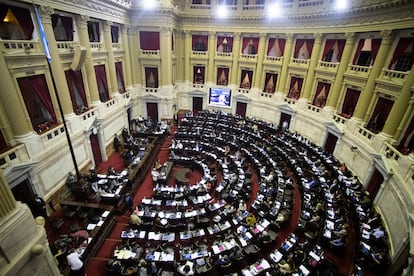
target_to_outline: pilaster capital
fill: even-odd
[[[185,38],[191,38],[191,31],[187,30],[185,30],[183,31]]]
[[[353,32],[347,32],[345,33],[346,43],[353,43],[355,39],[355,33]]]
[[[315,41],[315,43],[321,43],[322,41],[322,34],[320,33],[314,33],[314,36],[313,34]]]
[[[216,34],[216,31],[209,31],[209,36],[210,38],[214,38]]]
[[[171,33],[172,29],[171,27],[165,26],[161,26],[160,28],[160,32],[163,33]]]
[[[90,19],[89,16],[85,15],[80,15],[76,16],[76,24],[78,28],[87,28],[87,23],[89,20]]]
[[[384,43],[391,44],[392,42],[392,37],[393,39],[392,35],[392,33],[393,35],[392,30],[385,29],[381,31],[380,34],[382,38],[382,43]]]
[[[241,36],[241,33],[239,32],[235,32],[234,35],[234,40],[240,40]]]
[[[103,31],[105,32],[109,32],[111,31],[111,27],[113,22],[108,20],[104,20],[102,26],[103,24]]]
[[[138,32],[138,27],[134,25],[128,25],[126,26],[126,30],[128,34],[129,35],[136,35]]]
[[[292,42],[293,42],[294,34],[292,33],[286,33],[286,35],[285,36],[287,41]]]
[[[39,15],[42,20],[45,19],[45,18],[50,20],[50,16],[55,13],[54,12],[53,8],[49,7],[50,6],[39,5],[38,7],[38,11]]]
[[[267,38],[267,34],[265,33],[260,33],[259,35],[259,39],[262,40],[266,39]]]

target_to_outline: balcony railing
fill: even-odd
[[[375,133],[372,132],[368,130],[362,126],[358,126],[357,133],[366,139],[370,141],[375,137]]]
[[[341,124],[345,124],[349,119],[344,117],[339,114],[333,114],[333,120],[337,123]]]
[[[273,96],[273,93],[270,93],[262,92],[260,93],[261,97],[270,98],[274,97]]]
[[[92,51],[99,51],[103,49],[103,43],[101,42],[90,42],[90,47]]]
[[[146,87],[145,90],[145,92],[152,93],[157,93],[158,92],[158,88],[154,88]]]
[[[210,10],[212,6],[211,5],[203,4],[191,4],[190,8],[192,9],[201,10]]]
[[[241,54],[241,58],[244,59],[251,60],[255,60],[257,58],[257,54]]]
[[[266,56],[266,60],[272,62],[282,63],[283,61],[283,56],[281,57],[270,56]]]
[[[142,50],[141,48],[140,52],[142,56],[159,56],[160,50]]]
[[[218,57],[222,57],[231,58],[232,56],[232,52],[216,52],[216,56]]]
[[[400,160],[403,155],[402,153],[401,153],[391,145],[389,143],[385,142],[385,145],[383,153],[387,159],[392,159],[396,161]]]
[[[317,107],[317,106],[311,104],[307,104],[308,108],[308,110],[309,110],[316,113],[321,113],[319,112],[323,109],[321,107]]]
[[[3,53],[10,54],[14,54],[32,52],[41,52],[42,50],[40,46],[39,42],[35,41],[17,40],[0,40],[1,50]]]
[[[202,89],[204,88],[205,84],[197,83],[193,83],[192,86],[193,88]]]
[[[20,144],[0,154],[0,168],[4,169],[12,165],[13,164],[18,164],[29,160],[29,157],[26,148],[24,144]]]
[[[323,68],[332,69],[336,69],[338,67],[339,63],[337,62],[332,62],[322,61],[318,61],[319,65],[319,67]]]
[[[356,65],[350,64],[348,67],[348,71],[352,72],[353,73],[368,75],[370,72],[372,68],[372,67]]]
[[[406,77],[408,74],[408,72],[397,71],[386,69],[384,68],[382,71],[381,78],[384,80],[388,80],[400,82],[404,81]]]
[[[238,92],[244,94],[248,94],[250,90],[249,89],[239,88],[238,87]]]
[[[57,45],[58,50],[63,52],[66,51],[71,51],[76,43],[77,44],[79,43],[72,41],[59,41],[58,40]]]
[[[264,10],[264,5],[243,5],[243,10],[249,10],[253,11]]]
[[[293,105],[297,103],[297,99],[291,98],[290,98],[286,96],[284,99],[285,102],[289,104],[292,104]]]
[[[292,58],[291,60],[293,64],[301,65],[301,66],[305,65],[306,66],[308,65],[310,60],[308,59],[304,59]]]
[[[192,50],[192,56],[195,57],[193,56],[200,57],[207,57],[208,53],[208,51],[196,51]]]

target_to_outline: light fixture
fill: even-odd
[[[267,16],[270,18],[276,18],[280,17],[282,13],[281,12],[281,8],[278,2],[273,2],[275,3],[271,3],[267,9]]]
[[[217,8],[216,13],[219,18],[223,18],[227,17],[228,13],[228,11],[225,5],[221,4],[223,5],[218,5]]]
[[[347,8],[348,6],[348,0],[337,0],[335,3],[335,9],[338,10],[343,10]]]
[[[154,9],[157,5],[157,0],[145,0],[147,1],[143,1],[143,5],[145,9]]]

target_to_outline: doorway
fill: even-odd
[[[147,102],[146,104],[147,106],[147,118],[151,118],[153,122],[157,123],[158,121],[158,104],[156,103]]]
[[[193,97],[193,107],[192,109],[194,116],[197,116],[199,112],[203,109],[203,98],[201,97]]]
[[[338,137],[330,133],[328,133],[328,136],[324,146],[324,150],[328,153],[332,155],[335,149],[338,138]]]
[[[246,116],[247,104],[248,103],[241,102],[237,102],[236,107],[236,114],[242,116],[240,117],[244,117]]]

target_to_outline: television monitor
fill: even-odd
[[[209,104],[212,105],[222,107],[230,107],[231,99],[231,89],[227,88],[210,88],[209,97]]]

